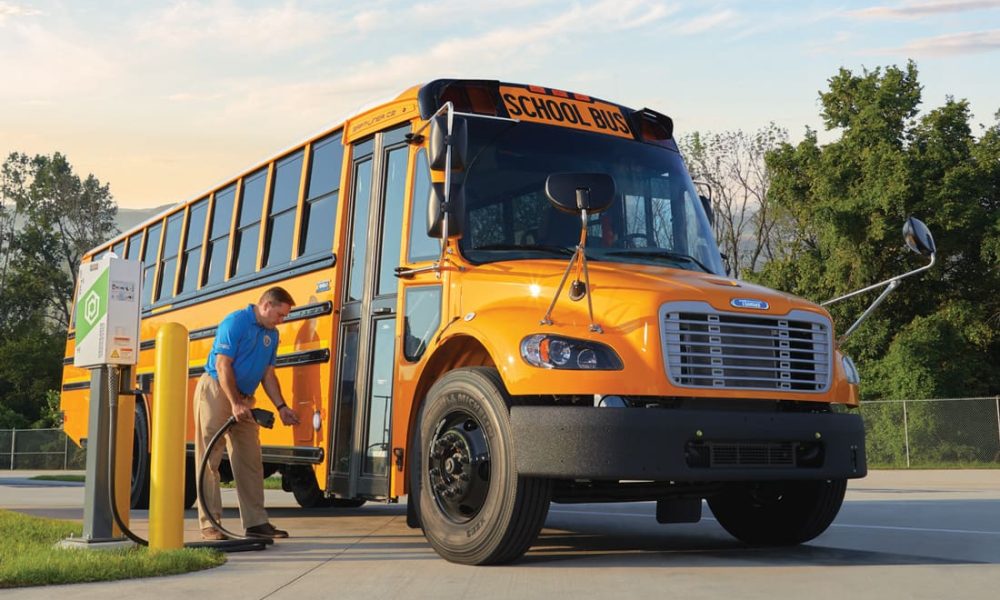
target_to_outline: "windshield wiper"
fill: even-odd
[[[552,245],[528,244],[490,244],[472,248],[477,251],[481,250],[488,251],[496,250],[503,251],[536,251],[567,256],[573,255],[575,249]]]
[[[628,249],[626,250],[613,250],[606,253],[607,255],[620,256],[631,256],[647,258],[664,258],[679,262],[693,263],[706,273],[715,273],[697,259],[689,255],[661,249]]]

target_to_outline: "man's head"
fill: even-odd
[[[281,287],[276,286],[266,290],[257,303],[257,317],[260,324],[264,327],[269,329],[273,329],[284,321],[295,302],[289,293]]]

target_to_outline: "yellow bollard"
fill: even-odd
[[[185,470],[185,446],[188,368],[188,330],[178,323],[167,323],[161,326],[156,336],[156,345],[152,403],[151,464],[149,528],[149,548],[154,549],[175,549],[183,547],[183,513]]]

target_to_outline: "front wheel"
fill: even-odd
[[[418,424],[418,446],[412,473],[417,479],[410,491],[418,497],[415,515],[427,538],[439,555],[452,562],[477,565],[506,563],[521,557],[536,538],[546,518],[551,494],[551,480],[519,476],[516,470],[509,416],[510,398],[496,369],[476,367],[452,370],[433,385],[422,407]]]
[[[708,504],[719,523],[733,536],[749,545],[768,546],[796,545],[811,540],[825,531],[839,512],[845,494],[847,482],[843,479],[836,480],[773,482],[740,485],[730,488],[716,496],[708,498]]]

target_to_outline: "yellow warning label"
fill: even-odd
[[[110,358],[116,359],[120,357],[119,354],[117,350],[112,351]]]
[[[522,120],[590,131],[628,138],[634,137],[627,121],[618,106],[592,100],[585,100],[536,92],[521,87],[500,86],[500,94],[511,117]]]

